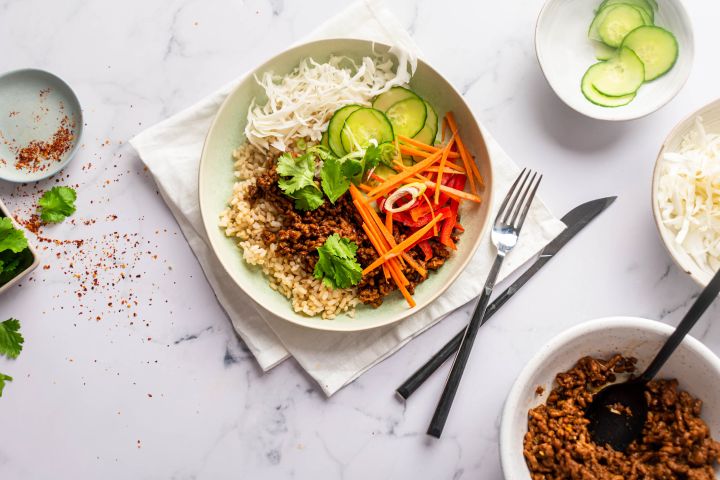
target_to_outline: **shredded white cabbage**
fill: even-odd
[[[676,235],[675,240],[695,261],[700,268],[711,275],[720,268],[720,135],[706,132],[701,118],[697,116],[694,130],[683,138],[679,151],[664,154],[658,185],[658,202],[663,223]]]
[[[303,59],[297,68],[287,75],[281,77],[268,71],[255,80],[264,88],[268,101],[263,105],[259,105],[253,100],[248,111],[245,133],[248,142],[262,150],[267,150],[270,146],[285,152],[298,138],[308,138],[318,142],[332,114],[340,107],[350,104],[369,105],[372,98],[394,86],[407,84],[415,70],[416,60],[402,50],[393,49],[389,52],[397,58],[397,68],[394,72],[391,54],[364,57],[359,65],[347,57],[333,56],[325,63],[319,63],[311,58]]]

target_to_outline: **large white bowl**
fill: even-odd
[[[376,309],[364,306],[358,307],[354,319],[344,314],[332,320],[310,317],[294,312],[289,301],[279,293],[270,288],[267,280],[259,269],[246,264],[235,242],[225,236],[218,224],[220,214],[226,207],[234,183],[232,151],[245,141],[244,131],[248,107],[254,96],[260,103],[266,100],[264,92],[253,76],[268,71],[283,75],[293,70],[303,58],[310,57],[322,62],[332,55],[344,55],[358,60],[374,52],[387,52],[389,46],[362,40],[332,39],[311,42],[294,47],[274,57],[243,78],[222,104],[208,133],[202,153],[199,176],[199,202],[205,228],[213,250],[229,275],[242,290],[257,303],[277,316],[302,326],[323,330],[344,331],[365,330],[391,324],[416,313],[429,304],[445,291],[467,265],[477,248],[488,224],[493,182],[490,159],[480,128],[463,98],[444,77],[420,59],[409,86],[434,105],[440,116],[451,110],[456,118],[463,139],[468,146],[486,183],[482,204],[464,205],[460,208],[465,229],[457,248],[447,263],[416,288],[414,297],[418,306],[411,309],[397,292],[386,298],[382,306]]]
[[[712,274],[702,270],[690,255],[675,240],[676,234],[669,229],[662,223],[660,210],[657,200],[657,192],[664,153],[678,151],[682,140],[687,134],[695,128],[695,121],[698,116],[702,117],[706,132],[720,133],[720,98],[696,111],[684,119],[672,129],[661,146],[654,168],[651,193],[652,209],[658,231],[669,254],[680,268],[690,275],[692,279],[702,286],[707,285],[712,277]]]
[[[588,67],[597,62],[594,53],[594,48],[587,36],[588,29],[601,0],[547,0],[540,12],[536,23],[535,42],[536,54],[542,70],[552,89],[569,107],[591,118],[615,121],[635,119],[652,113],[670,101],[680,90],[689,76],[694,56],[694,41],[690,20],[680,0],[658,0],[659,8],[655,15],[655,24],[669,30],[676,36],[679,46],[679,54],[676,64],[667,74],[651,82],[642,85],[635,99],[625,106],[612,108],[598,106],[586,99],[580,90],[581,80]]]
[[[578,359],[584,356],[608,357],[616,353],[638,358],[638,368],[641,372],[650,362],[666,339],[672,332],[674,328],[660,322],[634,317],[611,317],[586,322],[565,331],[543,346],[524,368],[512,387],[506,401],[503,412],[500,435],[500,453],[503,472],[506,480],[530,480],[530,475],[523,454],[523,438],[527,431],[528,410],[545,402],[553,384],[556,374],[570,369]],[[715,439],[720,437],[720,398],[716,387],[720,382],[720,359],[697,339],[687,336],[659,373],[658,378],[677,378],[682,389],[704,401],[702,416]],[[535,392],[538,386],[544,387],[544,394],[537,396]]]

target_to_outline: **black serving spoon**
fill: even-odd
[[[667,340],[646,370],[640,375],[625,382],[609,385],[597,393],[586,410],[585,417],[590,421],[588,428],[595,443],[602,445],[608,444],[617,451],[623,451],[636,439],[641,435],[648,413],[648,406],[645,396],[646,385],[658,372],[691,329],[718,295],[720,291],[720,270],[715,275],[699,296],[674,332]]]

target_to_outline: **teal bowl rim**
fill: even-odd
[[[28,72],[40,73],[54,78],[60,84],[67,88],[72,100],[77,104],[77,108],[78,118],[75,138],[73,141],[73,145],[66,157],[62,162],[58,163],[56,168],[49,169],[36,176],[22,180],[5,178],[0,170],[0,180],[15,183],[28,183],[37,182],[49,178],[63,170],[74,158],[79,148],[84,129],[84,118],[82,106],[77,95],[67,82],[57,75],[49,71],[37,68],[28,67],[9,71],[0,74],[0,80],[11,75]]]
[[[222,267],[238,288],[244,292],[259,307],[277,317],[292,324],[319,331],[348,332],[366,331],[394,324],[420,312],[440,297],[458,278],[465,269],[477,251],[491,223],[493,207],[492,187],[486,193],[488,211],[477,239],[452,276],[423,304],[413,309],[409,308],[403,313],[371,326],[354,326],[346,324],[336,324],[331,320],[316,323],[317,317],[307,317],[306,323],[286,315],[286,309],[281,309],[273,305],[260,304],[254,297],[251,292],[243,287],[242,283],[217,253],[218,248],[209,229],[218,227],[216,221],[207,219],[204,213],[204,191],[201,174],[207,157],[208,139],[215,127],[221,112],[227,107],[229,100],[246,81],[258,72],[270,67],[275,59],[279,56],[317,44],[326,44],[331,45],[335,42],[357,42],[389,49],[393,47],[382,42],[353,38],[328,38],[301,43],[279,52],[241,76],[229,92],[219,107],[207,131],[201,153],[198,175],[198,203],[205,233],[213,253]],[[488,159],[488,185],[494,185],[491,156],[486,143],[485,134],[475,115],[462,94],[436,69],[423,59],[417,58],[424,66],[446,81],[447,85],[464,104],[478,129],[482,143],[482,147]]]

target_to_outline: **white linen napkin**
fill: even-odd
[[[225,272],[209,246],[199,211],[197,184],[200,155],[206,133],[219,106],[239,80],[235,80],[196,104],[139,134],[130,141],[154,177],[160,192],[185,235],[220,303],[227,313],[235,329],[265,372],[292,355],[329,396],[393,353],[446,315],[479,295],[483,279],[487,274],[495,254],[488,238],[483,242],[470,263],[451,289],[421,312],[397,324],[365,332],[324,332],[306,329],[278,318],[259,307],[239,289]],[[419,50],[406,31],[379,0],[360,0],[315,30],[306,40],[343,37],[373,40],[402,47],[417,54]],[[543,246],[566,227],[552,215],[540,199],[536,199],[525,224],[520,242],[506,260],[500,275],[501,279],[534,256]],[[487,131],[483,129],[494,172],[496,207],[500,203],[519,170]]]

